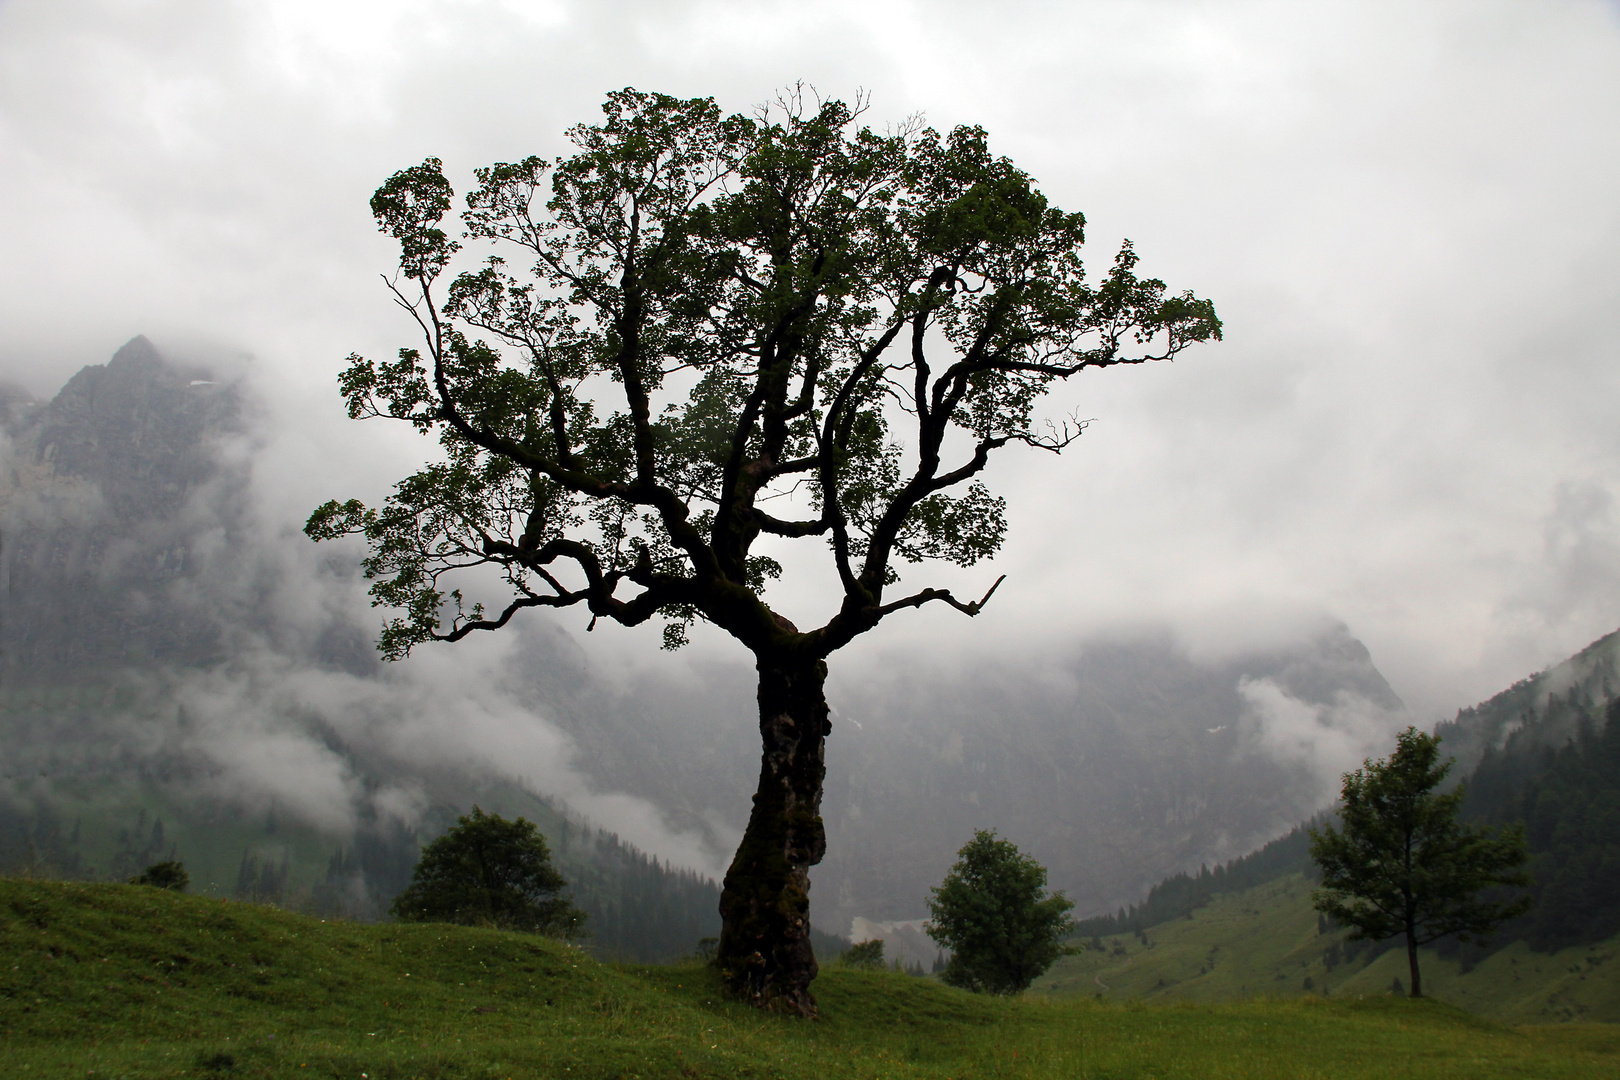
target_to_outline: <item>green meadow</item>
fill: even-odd
[[[1186,1002],[1213,1003],[1256,997],[1326,997],[1327,1001],[1388,994],[1394,979],[1409,980],[1404,946],[1369,960],[1371,950],[1344,960],[1345,932],[1321,933],[1309,899],[1312,885],[1296,873],[1243,892],[1220,895],[1190,917],[1163,923],[1146,931],[1147,942],[1128,934],[1103,939],[1103,947],[1060,960],[1034,987],[1035,993],[1055,999],[1081,996],[1108,1001]],[[1419,950],[1425,994],[1484,1018],[1505,1024],[1541,1024],[1574,1021],[1620,1022],[1620,938],[1549,954],[1532,952],[1524,942],[1514,942],[1465,972],[1457,960],[1442,958],[1431,949]]]
[[[580,949],[533,937],[462,927],[329,922],[268,907],[131,886],[6,880],[0,888],[0,1045],[7,1077],[194,1077],[490,1078],[705,1077],[953,1077],[1176,1078],[1599,1077],[1620,1074],[1620,1029],[1597,1023],[1504,1027],[1438,1001],[1413,1002],[1386,995],[1272,998],[1226,1003],[1108,1001],[1093,996],[990,1000],[902,974],[828,968],[815,986],[824,1014],[816,1023],[765,1015],[726,1000],[703,966],[641,967],[599,963]]]

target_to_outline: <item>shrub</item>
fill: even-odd
[[[128,883],[153,887],[180,892],[185,892],[189,885],[189,875],[181,861],[166,861],[150,865],[140,874],[129,878]]]
[[[880,939],[874,939],[853,945],[839,957],[839,962],[844,966],[860,969],[877,970],[885,967],[884,942]]]

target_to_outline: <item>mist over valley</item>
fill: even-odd
[[[758,757],[752,667],[725,650],[702,648],[623,661],[627,645],[593,640],[574,619],[536,615],[512,633],[422,649],[405,663],[382,664],[370,644],[377,630],[350,552],[315,551],[294,520],[275,518],[255,451],[263,409],[252,378],[175,365],[139,336],[104,364],[82,369],[48,402],[8,391],[0,535],[6,601],[0,621],[8,849],[16,859],[41,822],[55,821],[84,847],[82,873],[124,874],[112,833],[139,828],[141,844],[160,815],[180,856],[212,832],[210,888],[241,889],[248,864],[281,867],[276,896],[291,901],[341,880],[352,912],[375,915],[408,876],[412,850],[475,802],[524,808],[551,830],[604,831],[665,864],[711,879],[721,873],[741,832]],[[1166,875],[1243,854],[1332,802],[1337,774],[1376,750],[1408,714],[1363,647],[1345,626],[1323,622],[1284,644],[1195,657],[1168,627],[1054,640],[1044,654],[986,639],[959,657],[889,645],[833,664],[826,812],[830,854],[814,874],[813,913],[821,929],[847,934],[853,920],[918,920],[925,895],[975,828],[995,828],[1034,855],[1085,912],[1112,910]]]

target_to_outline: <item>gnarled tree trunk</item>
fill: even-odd
[[[825,694],[826,663],[761,659],[758,664],[762,766],[748,827],[724,881],[720,907],[723,925],[716,963],[735,992],[758,1006],[808,1016],[817,1015],[809,985],[819,970],[809,940],[809,869],[825,855],[825,834],[820,808],[825,771],[824,741],[831,728]]]

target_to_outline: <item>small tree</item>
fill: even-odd
[[[522,817],[513,822],[474,807],[472,814],[460,817],[456,825],[424,848],[409,887],[396,898],[390,911],[400,920],[480,925],[567,938],[583,935],[585,915],[559,894],[568,884],[550,863],[549,849],[535,825]]]
[[[1451,769],[1452,759],[1439,764],[1439,738],[1410,728],[1397,736],[1397,750],[1385,761],[1366,760],[1361,768],[1343,777],[1340,828],[1311,829],[1311,855],[1322,871],[1321,887],[1312,895],[1316,909],[1351,929],[1351,939],[1379,941],[1404,933],[1410,970],[1410,997],[1422,997],[1417,948],[1448,936],[1483,944],[1498,925],[1526,911],[1530,899],[1490,900],[1481,895],[1492,887],[1529,885],[1530,877],[1520,869],[1528,856],[1522,827],[1509,828],[1498,835],[1485,828],[1463,826],[1456,820],[1463,789],[1440,795],[1435,790]]]
[[[145,885],[172,891],[185,892],[189,885],[189,875],[181,861],[164,861],[147,866],[143,872],[128,879],[129,884]]]
[[[885,962],[883,939],[873,939],[863,942],[854,944],[839,957],[839,963],[848,967],[867,970],[881,970]]]
[[[959,858],[940,886],[932,890],[928,904],[932,919],[924,926],[930,937],[952,952],[942,976],[944,982],[974,991],[1009,995],[1022,992],[1066,950],[1060,943],[1075,925],[1068,913],[1074,905],[1060,892],[1044,896],[1048,872],[1036,860],[1021,853],[1012,842],[997,839],[994,832],[981,830],[959,851]]]
[[[813,1015],[808,870],[823,858],[827,659],[893,615],[935,605],[976,616],[1001,580],[972,600],[935,585],[900,587],[902,564],[975,565],[998,551],[1006,528],[1004,501],[983,482],[990,456],[1016,446],[1059,454],[1081,434],[1083,420],[1041,415],[1040,398],[1080,372],[1171,358],[1222,331],[1211,303],[1136,274],[1137,257],[1128,242],[1095,280],[1081,263],[1085,218],[1053,207],[1026,173],[991,152],[983,129],[962,126],[945,135],[911,122],[879,132],[857,124],[860,108],[792,95],[752,117],[722,115],[714,102],[625,90],[608,95],[604,123],[570,130],[577,153],[551,162],[535,157],[476,169],[461,238],[495,253],[456,274],[462,246],[442,225],[453,195],[438,158],[395,173],[372,197],[372,213],[401,247],[393,297],[421,331],[422,344],[380,363],[355,355],[339,380],[351,417],[391,417],[439,437],[440,456],[397,486],[381,508],[333,500],[314,512],[305,530],[318,540],[359,533],[371,546],[364,566],[376,603],[393,609],[378,646],[392,660],[418,645],[502,628],[527,608],[579,608],[629,627],[661,619],[666,647],[679,647],[694,619],[714,625],[751,651],[757,668],[761,769],[748,824],[722,886],[718,965],[731,988],[760,1005]],[[760,548],[795,542],[823,547],[836,575],[835,612],[821,624],[802,627],[765,598],[782,565]],[[465,587],[497,600],[486,609]]]

